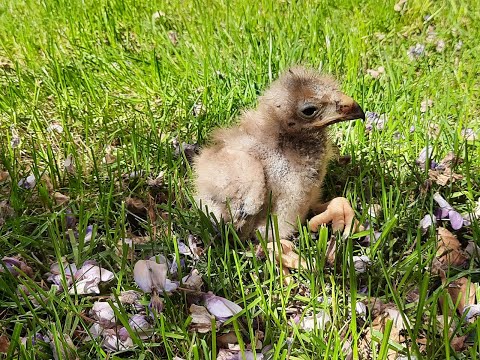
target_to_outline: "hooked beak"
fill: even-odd
[[[334,115],[328,117],[321,120],[315,124],[315,127],[322,127],[330,125],[338,122],[350,120],[359,119],[365,120],[365,114],[359,104],[350,97],[346,95],[342,95],[340,100],[336,106],[336,111]]]

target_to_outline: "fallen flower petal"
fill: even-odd
[[[2,258],[2,260],[6,268],[12,275],[16,277],[23,273],[29,277],[33,277],[33,270],[23,261],[14,257],[6,257]],[[4,272],[4,267],[0,265],[0,273]]]
[[[86,261],[83,265],[75,274],[75,280],[79,280],[87,278],[97,278],[103,282],[108,282],[114,278],[114,274],[110,271],[100,267],[94,263]]]
[[[438,40],[436,44],[436,48],[435,48],[438,53],[442,53],[445,49],[446,46],[445,41],[440,39],[441,40]]]
[[[325,330],[326,326],[331,322],[331,318],[329,314],[324,310],[318,309],[316,314],[304,317],[299,324],[299,328],[300,328],[306,331]]]
[[[217,360],[252,360],[256,359],[259,360],[263,360],[265,356],[261,353],[255,353],[250,350],[246,350],[242,353],[241,351],[236,350],[224,349],[220,349],[217,356]]]
[[[129,336],[123,341],[115,334],[106,334],[103,339],[102,346],[105,350],[112,351],[122,351],[127,350],[133,347],[134,345],[132,340]]]
[[[356,314],[362,317],[365,317],[367,314],[367,308],[365,304],[363,302],[357,301],[355,305]]]
[[[434,215],[426,214],[423,219],[420,221],[419,226],[421,229],[423,234],[425,234],[428,230],[431,227],[435,227],[436,223],[437,220],[435,215]]]
[[[63,133],[63,128],[60,124],[56,123],[53,123],[46,128],[47,132],[52,132],[54,131],[60,134]]]
[[[64,169],[70,174],[74,174],[75,172],[74,160],[72,155],[70,154],[65,158],[64,163]]]
[[[362,273],[366,272],[369,265],[371,265],[371,261],[369,257],[365,255],[360,255],[362,256],[353,256],[353,261],[356,274],[357,273]]]
[[[90,334],[85,340],[89,340],[99,338],[97,337],[102,336],[105,330],[101,324],[99,323],[94,323],[90,328],[89,330]]]
[[[18,185],[20,187],[29,190],[27,189],[32,189],[35,187],[36,183],[36,179],[34,175],[33,174],[19,180]]]
[[[424,55],[425,49],[425,45],[423,44],[417,43],[416,45],[409,48],[407,52],[408,57],[412,60],[418,59],[419,58]]]
[[[152,324],[150,323],[145,315],[135,314],[129,320],[129,324],[133,331],[136,332],[141,339],[145,339],[149,338],[152,334],[154,329]]]
[[[416,160],[416,164],[421,168],[425,170],[426,168],[427,160],[431,159],[431,158],[433,151],[433,147],[431,146],[429,146],[422,149],[417,159]]]
[[[91,240],[93,235],[93,225],[88,225],[86,229],[86,231],[84,239],[84,243],[90,243]],[[101,280],[104,281],[109,281],[107,280]]]
[[[235,315],[243,310],[240,306],[233,302],[222,297],[211,294],[205,294],[204,297],[206,307],[211,314],[215,316],[217,320],[225,320]]]
[[[465,318],[468,322],[469,321],[478,317],[479,315],[480,317],[480,304],[469,304],[464,307],[463,314],[465,314]]]
[[[61,267],[62,266],[65,276],[66,285],[69,287],[72,284],[74,276],[77,271],[77,268],[75,264],[71,264],[66,261],[63,261],[62,265],[57,263],[53,263],[50,268],[50,272],[46,274],[48,275],[47,281],[51,282],[56,285],[58,285],[61,289],[62,285],[62,279],[63,277]]]
[[[429,108],[433,106],[433,101],[430,99],[428,99],[421,102],[420,112],[425,113]]]
[[[175,291],[178,287],[179,286],[177,282],[173,281],[172,281],[167,278],[165,282],[164,289],[165,292],[169,293]]]
[[[92,314],[95,319],[106,329],[111,328],[116,324],[114,311],[111,305],[107,302],[102,302],[98,301],[93,304],[92,309]]]
[[[149,293],[153,290],[160,292],[164,291],[166,282],[167,270],[167,265],[163,263],[159,264],[153,261],[149,260],[140,260],[135,264],[134,271],[134,277],[135,281],[139,287],[141,289],[145,292]]]
[[[441,193],[436,192],[433,196],[433,198],[437,203],[441,209],[453,210],[453,207],[439,194]]]
[[[87,294],[99,294],[100,292],[98,285],[102,282],[107,282],[113,279],[114,275],[112,272],[97,266],[94,262],[90,261],[86,261],[79,270],[75,272],[74,277],[75,282],[69,290],[70,295],[76,293],[80,295]]]
[[[84,279],[80,281],[75,281],[70,288],[68,292],[68,293],[73,295],[74,294],[82,295],[89,294],[100,294],[99,283],[100,282],[95,279]]]
[[[407,0],[399,0],[394,6],[394,11],[399,12],[401,12],[404,8],[406,6]]]
[[[453,210],[450,210],[448,214],[451,225],[454,230],[458,230],[458,229],[462,228],[462,227],[464,223],[464,219],[461,214]]]
[[[399,310],[395,308],[386,308],[385,311],[389,316],[392,320],[394,325],[398,330],[402,330],[406,329],[406,325],[402,316]],[[409,320],[406,316],[405,319],[407,321],[407,325],[410,326]]]

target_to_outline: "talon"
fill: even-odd
[[[325,211],[313,217],[309,222],[310,230],[316,232],[320,225],[325,225],[331,222],[333,231],[343,231],[342,237],[345,239],[351,234],[357,232],[360,228],[358,221],[354,219],[355,214],[347,199],[342,197],[338,197],[330,201]]]

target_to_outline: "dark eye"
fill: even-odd
[[[318,109],[315,105],[311,104],[304,104],[300,109],[301,114],[305,117],[309,118],[315,116],[318,110]]]

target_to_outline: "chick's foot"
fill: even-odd
[[[281,270],[283,274],[284,282],[287,285],[291,283],[292,279],[290,269],[307,268],[307,265],[305,260],[301,258],[299,254],[295,252],[295,248],[294,243],[288,240],[283,239],[278,242],[267,242],[267,249],[268,255],[272,261],[276,262],[279,267],[281,263]],[[257,256],[261,257],[266,256],[261,246],[257,247]]]
[[[321,225],[332,223],[332,230],[335,232],[339,231],[343,233],[343,238],[347,238],[349,235],[361,230],[363,228],[355,218],[355,213],[347,199],[342,197],[337,197],[327,203],[322,205],[324,211],[310,219],[309,224],[310,230],[316,232]]]

